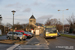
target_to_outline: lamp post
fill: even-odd
[[[13,27],[14,25],[14,13],[17,11],[12,10],[14,11],[10,11],[13,13]]]
[[[10,11],[13,13],[13,31],[14,33],[14,13],[17,11],[12,10],[14,11]],[[13,34],[12,35],[12,41],[13,39]]]
[[[2,17],[0,14],[0,24],[1,26]]]
[[[64,12],[65,10],[69,10],[70,9],[66,9],[64,10],[59,10],[57,11],[62,11],[63,15],[63,34],[64,32]]]

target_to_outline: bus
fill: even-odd
[[[44,38],[52,38],[50,37],[55,38],[58,36],[56,26],[55,25],[51,25],[49,26],[45,26],[44,29]]]

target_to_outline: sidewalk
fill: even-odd
[[[20,45],[16,46],[13,50],[24,50],[31,49],[29,50],[38,49],[43,49],[44,50],[44,49],[48,50],[49,48],[47,44],[48,44],[46,40],[42,37],[38,36],[32,38],[24,45]],[[9,48],[8,47],[8,49],[9,49]]]

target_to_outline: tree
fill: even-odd
[[[48,19],[45,24],[46,25],[56,25],[57,29],[59,32],[62,31],[63,27],[61,22],[56,19]]]
[[[48,19],[45,24],[46,25],[50,25],[51,24],[50,19]]]
[[[75,27],[74,28],[75,22],[75,17],[72,13],[72,16],[68,18],[67,19],[68,22],[70,26],[69,32],[72,33],[74,31]]]
[[[63,25],[59,24],[56,25],[58,31],[60,31],[58,32],[62,31],[63,27]]]
[[[6,27],[12,28],[12,26],[9,22],[8,24],[7,22]]]
[[[14,29],[17,28],[19,31],[19,29],[23,29],[22,25],[18,24],[13,24],[15,25],[11,27]]]
[[[2,18],[0,14],[0,26],[1,24]]]
[[[27,24],[21,24],[22,28],[23,26],[24,31],[26,31],[26,28]]]
[[[0,25],[0,30],[1,28],[2,33],[4,33],[4,26],[2,25]]]

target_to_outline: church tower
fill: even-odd
[[[29,24],[32,25],[36,24],[36,20],[34,16],[32,15],[29,20]]]

